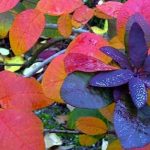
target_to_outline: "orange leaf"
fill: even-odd
[[[71,20],[72,24],[72,25],[74,28],[78,28],[82,26],[83,25],[72,18]]]
[[[150,150],[150,144],[149,144],[145,145],[146,146],[139,148],[135,148],[129,150]]]
[[[99,13],[99,16],[97,16],[101,18],[108,19],[117,18],[119,12],[123,4],[119,2],[115,2],[109,1],[111,2],[106,2],[100,5],[97,5],[96,8]],[[106,16],[104,18],[103,14],[104,15]],[[102,15],[102,16],[100,15],[101,13]]]
[[[30,10],[26,10],[17,15],[10,30],[10,41],[11,47],[15,55],[20,55],[26,52],[35,44],[42,32],[45,26],[45,19],[44,15],[37,10],[29,9]]]
[[[44,107],[45,107],[53,103],[53,102],[48,99],[48,98],[44,96],[41,85],[33,78],[26,78],[19,76],[18,76],[14,73],[6,71],[2,71],[1,73],[0,71],[0,104],[2,108],[14,108],[21,109],[29,111],[38,109]]]
[[[73,15],[73,19],[80,23],[85,24],[92,18],[94,14],[94,10],[90,8],[89,9],[86,5],[82,5],[82,6],[76,9]]]
[[[18,2],[19,4],[19,0],[1,0],[0,3],[0,13],[6,12],[7,11],[11,9],[17,5]]]
[[[113,116],[115,105],[115,103],[113,103],[105,107],[103,107],[103,108],[99,110],[103,116],[107,119],[112,122],[113,120]]]
[[[112,38],[109,42],[109,46],[113,47],[117,49],[125,49],[125,46],[124,45],[120,40],[118,36],[116,36]]]
[[[99,140],[91,136],[87,135],[79,135],[79,141],[82,146],[91,146],[97,142]]]
[[[37,5],[37,10],[38,8],[41,12],[51,15],[58,16],[64,14],[70,13],[74,11],[74,10],[82,5],[83,5],[83,4],[82,0],[40,0]]]
[[[64,80],[65,79],[67,75],[64,67],[64,60],[65,54],[61,55],[55,58],[50,64],[44,74],[42,82],[42,85],[45,95],[51,99],[52,100],[56,102],[64,103],[63,102],[63,101],[60,95],[60,90]]]
[[[69,14],[63,14],[65,15],[61,15],[58,20],[58,29],[62,36],[65,36],[63,37],[67,38],[71,35],[72,31],[72,25],[71,18]]]
[[[116,140],[114,141],[108,145],[108,146],[107,150],[123,150],[122,146],[121,145],[119,140]]]
[[[77,129],[81,131],[86,134],[91,135],[96,135],[103,134],[107,132],[107,127],[105,123],[101,120],[97,118],[93,117],[82,117],[78,119],[76,123],[76,125]]]
[[[150,107],[150,90],[148,90],[148,98],[147,102]]]
[[[83,33],[76,37],[69,45],[67,49],[67,53],[79,53],[84,54],[88,56],[91,56],[100,60],[106,63],[110,62],[111,60],[111,58],[106,55],[99,50],[100,48],[101,47],[106,46],[108,45],[107,41],[100,36],[93,33],[86,32],[88,33]]]
[[[1,128],[0,136],[0,144],[1,150],[43,150],[45,149],[43,137],[43,133],[42,131],[43,129],[41,121],[32,113],[22,111],[15,109],[8,109],[4,110],[1,110],[0,113],[0,130]]]

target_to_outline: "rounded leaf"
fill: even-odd
[[[89,135],[98,135],[106,133],[108,128],[107,127],[105,123],[101,120],[97,118],[93,117],[82,117],[78,119],[76,123],[76,128],[82,132]]]
[[[45,18],[43,14],[39,11],[35,9],[28,9],[30,10],[26,10],[17,15],[14,21],[10,30],[9,36],[10,42],[11,47],[15,55],[20,55],[28,51],[36,42],[40,36],[45,26]]]

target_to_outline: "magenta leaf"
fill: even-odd
[[[148,106],[144,106],[142,109],[138,110],[137,111],[133,104],[132,106],[131,103],[128,96],[128,98],[125,99],[125,101],[118,101],[115,108],[114,117],[114,125],[116,133],[121,142],[121,143],[124,148],[125,149],[129,149],[143,147],[150,142],[150,107]]]
[[[89,72],[106,71],[113,70],[117,70],[117,68],[106,64],[99,60],[93,57],[78,53],[70,53],[65,57],[64,61],[65,65],[65,70],[66,68],[67,73],[71,73],[75,71]]]
[[[114,87],[122,85],[128,83],[128,82],[131,78],[132,80],[133,74],[130,70],[121,69],[119,70],[108,72],[100,73],[93,77],[90,81],[90,85],[98,87]]]
[[[64,101],[69,104],[76,107],[83,108],[98,109],[103,107],[106,106],[111,103],[113,99],[113,95],[111,94],[111,90],[107,90],[93,87],[89,86],[88,83],[91,78],[93,75],[94,74],[89,74],[78,72],[76,72],[69,75],[68,75],[63,84],[61,90],[61,96]]]
[[[150,72],[150,55],[148,56],[147,57],[145,60],[144,65],[144,71],[148,72],[149,74]]]
[[[129,86],[130,94],[132,98],[132,100],[136,107],[139,108],[143,107],[146,103],[147,99],[147,93],[146,88],[144,83],[140,78],[136,77],[132,78],[129,82]]]
[[[138,23],[133,23],[133,24],[129,30],[129,34],[127,35],[128,41],[127,45],[128,45],[129,56],[131,63],[134,67],[138,68],[142,67],[143,64],[148,52],[148,48],[146,44],[146,39],[145,41],[144,33],[141,27]]]
[[[112,47],[108,46],[100,48],[101,51],[105,53],[105,54],[109,56],[115,61],[124,69],[128,68],[129,70],[130,66],[127,56],[126,58],[126,55],[123,54],[123,53],[116,49]]]

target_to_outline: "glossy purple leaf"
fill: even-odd
[[[146,103],[147,99],[147,93],[146,88],[144,83],[140,78],[136,77],[132,78],[129,82],[129,88],[130,94],[132,98],[132,100],[136,107],[139,108],[143,107]]]
[[[146,44],[146,39],[145,41],[144,33],[142,29],[138,23],[133,23],[133,24],[129,30],[129,34],[127,30],[128,36],[127,34],[128,41],[127,46],[128,44],[129,58],[130,60],[132,65],[138,68],[142,67],[143,64],[148,52],[148,48]]]
[[[118,50],[114,48],[109,46],[105,46],[105,47],[100,48],[101,51],[105,53],[105,54],[109,56],[120,65],[123,69],[128,68],[129,70],[130,66],[129,61],[128,60],[126,56],[127,55],[125,55],[121,52]]]
[[[129,80],[133,77],[133,73],[129,70],[122,69],[118,70],[109,72],[100,73],[93,77],[90,81],[90,85],[98,87],[114,87],[122,85],[128,83]]]
[[[42,52],[41,52],[38,57],[39,58],[43,60],[44,60],[55,54],[57,52],[54,50],[46,50]]]
[[[148,72],[149,74],[150,72],[150,55],[148,56],[147,57],[145,60],[144,65],[144,71]]]
[[[105,92],[105,90],[98,88],[94,88],[88,85],[88,83],[90,79],[92,76],[93,75],[89,74],[78,72],[76,72],[69,75],[68,75],[63,84],[61,90],[61,96],[64,101],[69,104],[76,107],[83,108],[98,109],[103,107],[106,106],[112,102],[113,97],[110,90]]]
[[[125,99],[125,101],[118,101],[115,108],[114,117],[114,125],[116,133],[121,142],[121,143],[124,148],[125,149],[129,149],[134,148],[143,147],[150,142],[150,108],[147,106],[143,106],[145,107],[137,111],[136,108],[132,105],[130,105],[131,103],[129,99]],[[145,108],[146,107],[148,108]]]

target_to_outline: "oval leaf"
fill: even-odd
[[[111,60],[111,58],[107,56],[103,53],[100,50],[99,52],[100,47],[107,46],[108,44],[108,42],[100,36],[93,33],[83,33],[81,34],[74,39],[69,45],[67,49],[67,53],[78,53],[85,54],[85,55],[94,57],[101,60],[102,61],[106,63],[110,62]]]
[[[6,110],[1,110],[0,113],[0,130],[1,128],[0,137],[0,141],[1,149],[6,150],[6,149],[13,150],[17,150],[21,149],[26,150],[32,149],[33,150],[43,150],[45,149],[43,137],[43,133],[42,129],[43,129],[41,121],[33,114],[28,112],[20,111],[16,109],[8,109]]]
[[[76,128],[82,132],[89,135],[98,135],[106,133],[108,128],[107,127],[105,123],[101,120],[97,118],[93,117],[82,117],[78,119],[76,123]]]
[[[112,97],[111,92],[109,91],[104,91],[101,89],[96,89],[92,87],[89,86],[88,83],[90,79],[93,76],[90,74],[88,74],[76,72],[76,73],[71,74],[68,76],[67,77],[64,82],[61,89],[61,96],[64,101],[69,104],[76,107],[83,108],[100,108],[105,106],[111,103]]]
[[[58,29],[60,33],[60,34],[66,38],[67,38],[71,35],[72,31],[72,27],[71,18],[69,14],[63,14],[65,15],[61,15],[58,20]]]
[[[44,15],[37,10],[29,9],[30,10],[26,10],[17,15],[10,30],[10,34],[9,36],[11,47],[15,55],[20,55],[28,51],[36,42],[40,36],[45,26],[45,19]]]
[[[93,57],[77,53],[70,53],[65,57],[64,61],[66,70],[69,73],[71,73],[75,71],[92,72],[103,71],[116,70],[117,68],[106,64],[101,61],[100,60]]]
[[[129,70],[120,69],[120,70],[108,72],[100,73],[93,77],[90,82],[90,85],[98,87],[114,87],[122,85],[128,83],[129,80],[133,78],[133,73]]]
[[[42,84],[43,90],[46,96],[50,98],[52,100],[57,102],[61,102],[62,103],[63,101],[60,95],[60,90],[65,78],[66,78],[67,75],[64,67],[64,59],[65,55],[63,55],[65,54],[61,55],[55,58],[50,64],[45,72],[43,77]]]
[[[74,11],[74,10],[82,5],[83,5],[83,4],[82,0],[69,0],[71,1],[65,0],[40,0],[37,5],[37,10],[38,8],[41,12],[51,15],[58,16],[64,14],[70,13]]]
[[[94,10],[85,5],[82,5],[82,6],[76,9],[73,15],[73,19],[80,23],[85,24],[92,18],[94,14]]]
[[[123,4],[119,2],[115,2],[109,1],[111,2],[106,2],[100,5],[97,5],[96,7],[99,12],[99,17],[101,18],[108,19],[112,18],[110,19],[115,18],[117,18],[119,12]],[[103,16],[100,15],[101,13],[102,15]],[[105,14],[105,18],[104,16]]]
[[[53,103],[53,101],[51,101],[47,98],[45,96],[42,90],[40,83],[39,83],[33,78],[26,78],[19,76],[18,76],[14,73],[6,71],[2,71],[1,73],[0,71],[0,103],[2,108],[14,108],[21,109],[29,111],[38,109],[44,107],[45,107]]]
[[[129,88],[130,92],[133,102],[137,108],[141,108],[142,107],[146,104],[147,100],[147,91],[145,85],[142,80],[137,77],[135,78],[136,77],[132,78],[129,82]]]
[[[6,12],[7,11],[11,9],[17,5],[17,2],[18,4],[20,0],[1,0],[0,3],[0,13]]]

